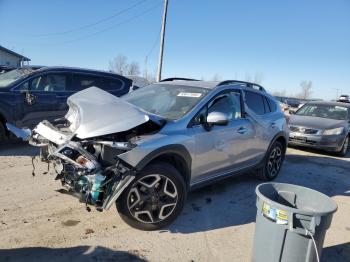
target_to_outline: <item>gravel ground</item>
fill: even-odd
[[[53,175],[43,174],[46,170],[46,165],[38,163],[37,175],[32,177],[31,157],[38,151],[20,143],[0,145],[0,261],[129,261],[250,261],[254,230],[256,209],[255,204],[256,197],[254,191],[259,182],[249,176],[243,176],[226,180],[220,183],[195,191],[190,194],[183,213],[169,228],[154,232],[144,232],[131,228],[120,219],[114,207],[108,211],[101,213],[93,209],[89,214],[74,197],[60,193],[60,183],[54,180]],[[350,261],[350,156],[339,158],[318,152],[293,149],[289,148],[284,166],[277,181],[298,184],[318,190],[332,197],[338,203],[338,210],[334,215],[331,227],[327,233],[323,255],[323,261]]]

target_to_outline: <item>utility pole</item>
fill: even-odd
[[[341,94],[342,90],[337,88],[333,88],[331,89],[336,90],[337,95],[336,96],[336,101],[339,97],[339,94],[338,96],[339,90]]]
[[[161,80],[162,68],[163,60],[164,42],[165,35],[166,21],[167,16],[168,0],[164,0],[164,8],[162,22],[162,27],[160,39],[160,51],[159,56],[158,69],[156,81],[158,82]]]

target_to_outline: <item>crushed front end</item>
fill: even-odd
[[[60,180],[69,192],[79,197],[81,201],[85,203],[88,209],[88,204],[94,205],[99,210],[108,209],[115,202],[122,192],[134,178],[135,172],[132,167],[128,166],[115,156],[126,151],[126,144],[122,143],[123,149],[120,144],[110,141],[104,141],[97,139],[91,139],[85,140],[75,139],[73,135],[66,127],[60,128],[54,126],[47,121],[43,121],[33,130],[29,142],[32,145],[41,147],[41,160],[49,163],[53,167],[56,174],[56,180]]]

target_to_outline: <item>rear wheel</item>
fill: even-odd
[[[344,141],[343,145],[341,149],[338,153],[339,156],[346,156],[348,150],[349,144],[349,136],[347,136]]]
[[[116,203],[117,209],[121,217],[126,223],[135,228],[143,230],[156,230],[169,225],[180,213],[184,205],[186,197],[186,188],[184,180],[178,171],[172,166],[167,163],[156,163],[148,166],[138,174],[137,174],[135,179],[125,190]]]
[[[275,141],[270,148],[267,153],[264,162],[262,166],[256,170],[256,175],[259,179],[266,180],[270,180],[275,179],[278,175],[281,169],[285,156],[285,150],[281,142],[277,141]]]

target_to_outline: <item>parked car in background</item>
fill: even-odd
[[[146,86],[150,84],[151,84],[151,82],[145,78],[140,76],[130,75],[126,75],[127,78],[131,79],[133,83],[131,88],[130,91],[133,91]]]
[[[275,99],[266,93],[262,87],[251,83],[236,81],[210,82],[199,81],[173,80],[155,83],[136,90],[120,98],[111,95],[97,88],[91,88],[73,95],[67,100],[70,106],[65,126],[53,125],[46,121],[41,122],[32,132],[30,143],[42,147],[42,156],[62,167],[63,172],[56,177],[81,196],[83,200],[100,210],[109,209],[114,203],[123,220],[133,227],[145,230],[154,230],[169,225],[180,213],[184,205],[188,190],[234,175],[253,170],[260,179],[269,180],[276,178],[280,171],[284,159],[288,138],[288,132],[286,120]]]
[[[120,96],[128,93],[132,84],[132,80],[116,74],[93,70],[64,67],[43,67],[39,69],[35,68],[29,66],[13,70],[0,75],[0,139],[4,139],[8,134],[5,125],[7,124],[15,126],[19,128],[32,128],[40,122],[45,119],[52,121],[65,115],[68,109],[67,98],[71,95],[77,92],[93,86],[98,87],[116,96]]]
[[[338,98],[337,102],[350,103],[349,96],[350,95],[342,95]]]
[[[10,71],[16,69],[15,67],[7,66],[2,65],[1,67],[0,65],[0,74],[2,74]]]
[[[333,152],[345,157],[349,144],[350,108],[350,104],[334,102],[308,102],[297,111],[289,117],[289,128],[290,132],[289,137],[289,144],[315,148]]]

